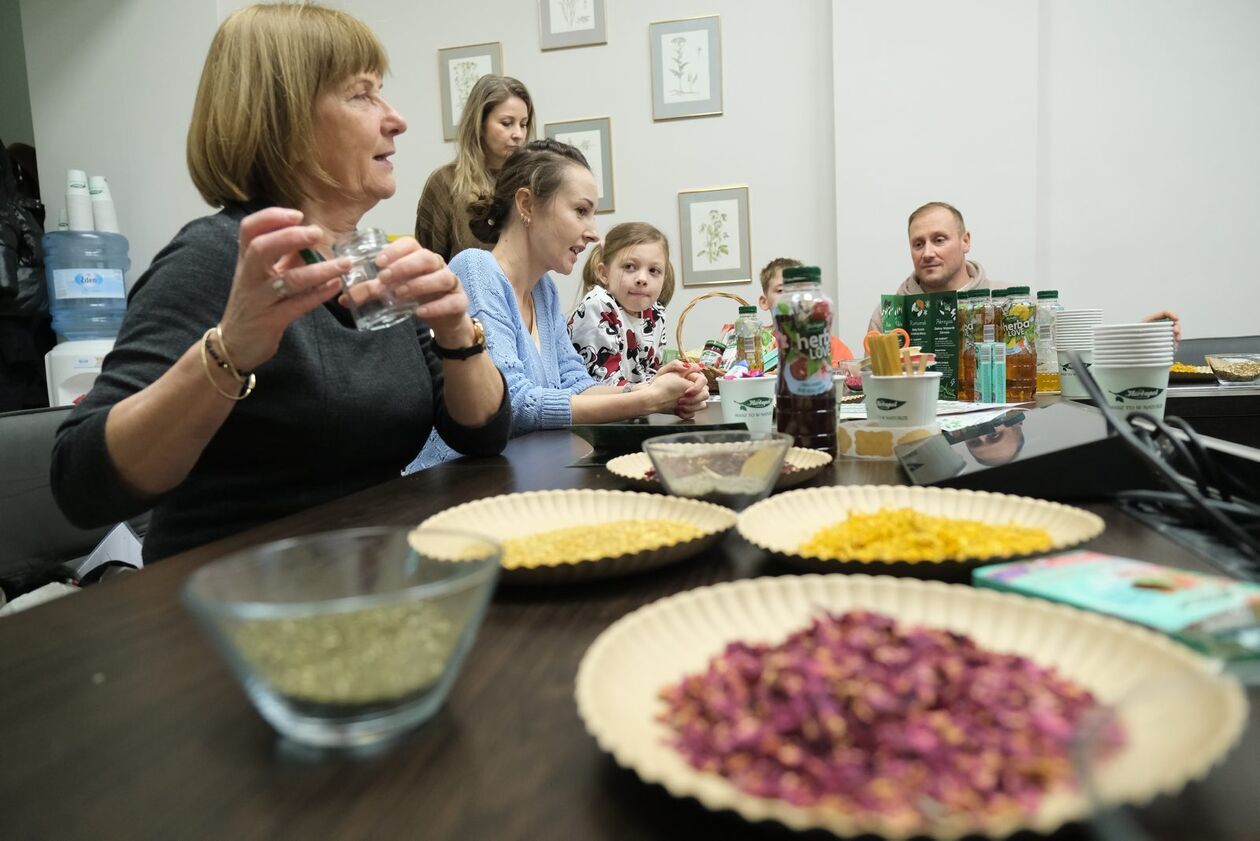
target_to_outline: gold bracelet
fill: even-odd
[[[217,353],[212,344],[210,338],[216,328],[212,327],[206,331],[202,338],[202,353],[204,357],[207,353],[221,369],[225,371],[239,383],[243,383],[245,379],[232,365]]]
[[[212,386],[221,396],[234,401],[242,400],[253,392],[256,382],[255,374],[250,373],[247,379],[242,380],[242,389],[240,395],[233,395],[223,390],[214,378],[210,365],[210,359],[207,351],[209,347],[209,335],[216,328],[212,328],[204,335],[200,350],[203,367]],[[225,367],[228,363],[218,360],[218,364]],[[236,376],[234,371],[228,372]]]
[[[216,324],[212,329],[216,333],[219,343],[220,348],[223,354],[224,360],[229,367],[232,374],[241,383],[250,374],[242,374],[235,365],[228,352],[225,339],[220,325]]]

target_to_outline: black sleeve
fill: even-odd
[[[58,430],[52,456],[50,484],[59,505],[71,523],[86,528],[106,525],[134,517],[152,506],[154,499],[139,494],[123,481],[109,454],[105,437],[106,419],[114,405],[158,380],[221,316],[230,289],[237,246],[235,224],[219,215],[191,223],[159,254],[131,290],[127,311],[113,350],[106,357],[95,384]]]
[[[444,378],[442,362],[432,350],[432,341],[428,326],[422,323],[417,331],[423,355],[434,386],[435,427],[440,436],[451,448],[464,455],[485,456],[499,454],[509,440],[511,429],[511,405],[505,380],[500,372],[503,383],[503,395],[495,415],[481,427],[469,427],[461,425],[450,417],[445,406],[444,391]]]

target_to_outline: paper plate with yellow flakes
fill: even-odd
[[[422,522],[414,534],[427,529],[457,529],[485,534],[503,544],[501,579],[509,583],[547,584],[612,577],[644,571],[686,559],[707,548],[735,524],[735,512],[716,504],[651,493],[603,490],[551,490],[503,495],[470,502],[443,511]]]
[[[1104,521],[1095,514],[1062,504],[1017,496],[959,489],[886,486],[839,486],[801,489],[780,494],[749,507],[739,517],[737,529],[746,540],[789,563],[810,570],[883,574],[968,582],[971,570],[978,565],[1065,550],[1096,537],[1104,528]]]

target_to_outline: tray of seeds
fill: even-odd
[[[1018,496],[957,489],[894,486],[841,486],[798,489],[758,502],[740,514],[737,529],[746,540],[790,564],[814,571],[884,574],[967,582],[972,568],[981,564],[1060,551],[1090,540],[1103,531],[1105,522],[1095,514],[1062,504]]]
[[[833,460],[830,455],[822,451],[792,446],[788,451],[773,491],[778,491],[798,486],[812,479],[825,469]],[[665,492],[649,457],[644,453],[632,453],[612,459],[605,464],[608,471],[636,489]]]
[[[735,524],[735,512],[721,506],[701,501],[644,492],[583,489],[518,493],[487,498],[455,506],[428,518],[417,527],[416,533],[428,529],[454,529],[484,534],[503,544],[501,580],[513,584],[548,584],[613,577],[645,571],[690,558],[710,546]]]
[[[1178,362],[1171,365],[1170,370],[1169,381],[1175,383],[1216,382],[1216,377],[1209,365],[1193,365]]]
[[[1240,738],[1247,724],[1247,701],[1237,680],[1221,673],[1217,664],[1153,631],[1119,620],[1040,600],[943,583],[860,575],[802,575],[751,579],[698,588],[656,601],[616,621],[593,642],[579,665],[574,696],[585,727],[618,764],[677,797],[693,797],[711,811],[731,810],[750,821],[776,821],[796,830],[824,830],[837,835],[951,839],[976,834],[999,838],[1024,829],[1047,834],[1090,813],[1080,782],[1087,773],[1100,803],[1143,804],[1206,775]],[[1177,686],[1177,692],[1149,692],[1152,686]]]

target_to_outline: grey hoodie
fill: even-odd
[[[966,266],[969,278],[965,284],[956,291],[965,291],[983,288],[991,288],[991,283],[982,265],[977,262],[968,260]],[[925,291],[912,273],[897,289],[894,294],[901,295],[923,294]],[[880,305],[877,305],[868,325],[868,331],[880,331],[881,325]]]

